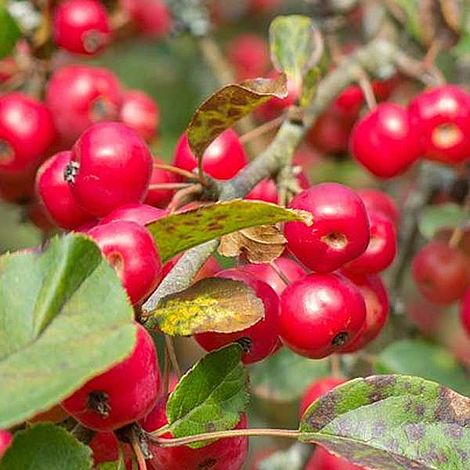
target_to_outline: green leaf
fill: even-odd
[[[281,348],[276,354],[254,365],[250,369],[250,375],[251,387],[254,393],[261,398],[279,402],[291,402],[300,398],[308,386],[316,379],[328,374],[329,369],[327,360],[312,360],[298,355],[294,353],[287,348]]]
[[[300,99],[300,107],[306,107],[310,104],[314,97],[316,92],[317,86],[320,80],[321,76],[321,70],[317,67],[313,67],[307,71],[304,77],[302,88],[302,93]]]
[[[238,344],[233,344],[208,354],[198,362],[182,377],[177,386],[169,398],[166,409],[171,432],[176,437],[181,437],[200,434],[206,432],[233,429],[240,420],[240,414],[245,411],[249,399],[248,386],[248,373],[241,363],[242,349]],[[207,443],[196,443],[189,445],[195,448],[203,446]]]
[[[285,73],[287,77],[300,87],[304,76],[315,63],[312,63],[317,47],[314,40],[314,24],[310,17],[299,15],[291,15],[287,16],[278,16],[272,22],[269,29],[270,43],[271,59],[276,69]]]
[[[427,206],[422,212],[419,218],[419,229],[424,238],[432,239],[439,230],[446,228],[454,228],[459,226],[467,220],[468,216],[462,207],[454,203],[447,203],[434,206]]]
[[[274,97],[285,98],[288,94],[285,74],[274,80],[270,79],[260,78],[245,81],[239,84],[232,84],[225,86],[217,91],[201,104],[194,114],[187,128],[188,141],[193,152],[198,158],[202,158],[203,154],[206,149],[215,138],[239,120],[249,114],[257,107]]]
[[[305,413],[300,423],[301,441],[320,443],[334,453],[341,455],[356,464],[380,470],[405,470],[409,469],[432,470],[468,470],[468,450],[470,446],[470,399],[438,384],[417,377],[394,375],[383,375],[356,379],[338,387],[312,404]]]
[[[16,433],[12,444],[0,462],[0,470],[88,470],[92,467],[91,449],[80,442],[63,428],[47,423],[35,425],[25,430]]]
[[[374,366],[375,372],[386,374],[401,374],[417,376],[434,381],[454,389],[460,393],[470,396],[470,378],[463,368],[458,362],[453,355],[441,346],[422,340],[413,340],[409,339],[394,342],[385,348],[378,356]]]
[[[17,41],[21,35],[21,31],[18,25],[15,20],[10,14],[6,8],[6,7],[0,5],[0,59],[1,59],[10,54]]]
[[[147,226],[158,246],[163,263],[167,261],[177,254],[200,244],[244,228],[290,221],[302,221],[308,224],[312,222],[311,214],[305,212],[286,209],[276,205],[257,201],[233,200],[204,206],[183,213],[170,215],[157,220]]]
[[[61,238],[57,237],[51,240],[46,250],[40,254],[8,254],[0,257],[0,351],[0,428],[7,428],[51,407],[70,394],[88,380],[130,354],[135,342],[135,326],[133,322],[133,312],[126,295],[116,274],[103,258],[98,248],[92,241],[81,235],[70,234]]]
[[[200,281],[183,291],[164,297],[159,303],[154,315],[158,322],[160,330],[169,335],[175,335],[188,336],[193,334],[212,331],[212,332],[227,333],[243,330],[256,323],[264,317],[264,307],[262,301],[257,297],[252,289],[245,283],[229,279],[215,278],[208,278]]]

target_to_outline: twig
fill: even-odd
[[[168,354],[173,370],[179,379],[180,379],[182,374],[181,369],[178,362],[174,345],[173,341],[171,337],[165,334],[165,344]]]
[[[285,118],[285,117],[281,115],[273,120],[266,122],[244,134],[240,138],[241,143],[246,143],[251,141],[262,135],[271,131],[275,129],[281,125]]]
[[[166,438],[156,437],[152,434],[148,434],[148,439],[161,447],[175,447],[208,440],[216,439],[242,437],[241,436],[251,437],[255,436],[260,437],[277,437],[293,439],[298,439],[300,435],[300,431],[296,430],[278,429],[234,429],[232,430],[212,432],[178,438]]]

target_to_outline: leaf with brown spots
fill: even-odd
[[[165,262],[177,254],[195,246],[230,233],[251,227],[290,221],[301,221],[309,225],[312,223],[312,215],[306,212],[286,209],[276,205],[258,201],[233,200],[204,206],[183,213],[170,215],[162,218],[147,226],[158,246],[161,258]]]
[[[229,279],[215,278],[206,278],[194,284],[185,290],[165,297],[161,300],[154,314],[161,330],[168,335],[188,336],[193,334],[212,331],[222,333],[228,333],[242,330],[256,323],[264,317],[264,309],[262,301],[257,297],[252,289],[242,282]]]
[[[470,457],[470,399],[438,384],[418,377],[395,375],[379,375],[353,380],[338,387],[315,402],[308,408],[301,420],[300,429],[302,441],[317,443],[361,466],[378,470],[467,470]]]
[[[240,414],[245,411],[249,400],[248,385],[248,372],[241,362],[242,350],[238,344],[233,344],[208,354],[193,366],[181,379],[169,398],[166,409],[170,428],[172,433],[175,437],[181,437],[195,435],[207,432],[226,430],[234,428],[240,419]],[[189,444],[193,448],[202,447],[208,443]]]
[[[282,74],[275,79],[258,78],[245,81],[239,84],[233,84],[227,85],[217,91],[201,104],[194,114],[187,128],[187,133],[189,144],[196,157],[202,158],[204,152],[213,140],[225,130],[229,128],[235,123],[252,112],[255,108],[274,97],[281,99],[287,97],[286,76]]]
[[[274,225],[262,225],[264,226],[253,227],[245,229],[223,236],[221,239],[218,251],[222,256],[233,257],[244,254],[250,263],[269,263],[273,261],[281,255],[285,248],[287,241],[278,227]]]

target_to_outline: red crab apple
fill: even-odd
[[[374,211],[381,212],[386,216],[397,226],[399,222],[399,213],[398,208],[394,200],[386,193],[377,189],[371,188],[364,188],[356,190],[356,192],[361,198],[368,212]]]
[[[204,447],[194,449],[187,446],[167,447],[159,447],[150,443],[148,444],[154,457],[149,461],[153,470],[200,470],[204,469],[217,470],[241,470],[246,459],[248,448],[248,438],[242,436],[228,439],[220,439]],[[160,399],[154,408],[149,414],[141,423],[144,430],[150,432],[157,430],[169,423],[166,414],[166,408],[167,398]],[[244,413],[235,429],[245,429],[247,426],[247,419]],[[171,432],[167,432],[160,437],[164,438],[172,438]]]
[[[51,113],[44,104],[21,93],[13,92],[0,96],[0,174],[16,174],[25,172],[33,168],[37,168],[43,159],[47,150],[53,143],[56,135]]]
[[[412,324],[414,324],[423,335],[431,338],[437,335],[441,328],[441,325],[446,315],[446,313],[443,306],[435,304],[417,294],[407,302],[405,308],[405,313]]]
[[[433,303],[445,305],[454,302],[462,297],[469,285],[470,281],[470,259],[457,249],[450,247],[447,243],[440,241],[434,241],[429,243],[419,250],[412,262],[412,275],[422,295]]]
[[[96,226],[87,233],[97,244],[110,265],[114,268],[122,283],[133,305],[139,304],[151,293],[161,279],[162,271],[162,264],[158,250],[149,232],[143,227],[134,222],[119,220]]]
[[[165,1],[161,0],[120,0],[121,7],[130,17],[133,22],[136,26],[139,33],[145,36],[155,38],[161,38],[165,36],[170,32],[172,25],[172,21],[169,9]]]
[[[363,467],[360,467],[352,463],[345,459],[336,456],[330,453],[326,450],[321,447],[317,447],[312,456],[308,462],[304,470],[367,470]]]
[[[0,429],[0,459],[6,451],[10,445],[13,439],[11,434],[8,431]]]
[[[205,151],[203,157],[203,170],[209,175],[217,179],[226,180],[231,178],[237,174],[248,162],[247,156],[236,132],[228,128],[218,136],[208,147]],[[180,168],[190,171],[194,170],[197,166],[197,160],[190,148],[187,135],[183,134],[178,141],[175,151],[174,158],[174,165]]]
[[[241,331],[230,333],[219,333],[211,332],[198,334],[194,336],[199,345],[208,351],[212,351],[235,341],[245,339],[249,339],[249,346],[248,351],[244,353],[242,359],[245,364],[248,364],[260,361],[272,354],[278,344],[279,328],[279,297],[269,285],[247,272],[234,268],[217,273],[217,277],[225,278],[243,282],[253,289],[257,297],[263,302],[264,308],[264,318],[246,329]]]
[[[270,285],[275,292],[280,296],[287,286],[286,284],[276,270],[269,264],[246,264],[238,267],[239,270],[247,271],[248,272]],[[286,256],[282,256],[273,261],[277,268],[287,279],[290,283],[302,278],[307,275],[306,271],[294,260]]]
[[[303,356],[315,359],[320,359],[340,350],[353,341],[362,329],[366,319],[366,305],[360,291],[345,277],[335,273],[327,274],[311,274],[289,285],[284,291],[281,296],[280,327],[280,336],[284,344],[297,353]]]
[[[139,225],[144,226],[157,220],[167,215],[167,211],[148,205],[139,203],[135,203],[119,207],[110,213],[101,220],[101,224],[106,224],[117,220],[134,222]]]
[[[369,211],[370,240],[366,250],[361,255],[345,265],[345,269],[351,272],[358,273],[378,273],[388,268],[395,258],[397,250],[397,237],[395,227],[391,219],[380,212],[373,211]]]
[[[83,208],[92,214],[99,217],[105,216],[115,209],[125,204],[141,202],[146,194],[152,171],[152,157],[146,144],[136,132],[123,124],[114,122],[102,122],[89,127],[81,136],[72,149],[71,159],[66,171],[66,178],[77,201]]]
[[[93,461],[95,466],[99,466],[99,464],[119,461],[119,442],[113,432],[99,432],[94,435],[89,444],[93,454]],[[132,459],[133,461],[133,453],[129,444],[122,443],[123,455],[124,453],[125,466],[127,470],[133,470]]]
[[[157,167],[157,165],[166,163],[164,161],[158,158],[154,158],[153,163],[152,175],[151,175],[149,188],[144,202],[150,205],[162,208],[166,207],[171,200],[175,192],[173,189],[160,189],[152,185],[176,183],[178,179],[177,175],[168,171]]]
[[[47,84],[46,91],[46,103],[52,114],[57,129],[65,144],[72,144],[80,135],[84,131],[94,123],[109,120],[117,120],[122,100],[122,92],[120,83],[116,76],[108,69],[83,65],[67,65],[54,72]]]
[[[59,227],[71,230],[83,225],[93,219],[93,216],[81,208],[77,203],[68,184],[65,180],[64,175],[65,170],[70,161],[71,155],[70,151],[64,151],[53,156],[43,163],[37,172],[36,181],[36,191],[50,219]]]
[[[418,133],[423,150],[423,156],[428,159],[451,164],[459,163],[470,158],[470,137],[468,131],[470,127],[470,94],[458,86],[454,85],[446,85],[430,89],[415,97],[408,106],[412,124]]]
[[[381,103],[357,123],[352,132],[350,145],[353,156],[356,160],[374,175],[383,178],[390,178],[402,174],[417,160],[421,152],[420,136],[412,122],[408,110],[394,103]]]
[[[111,38],[111,30],[106,9],[99,0],[65,0],[58,5],[54,12],[53,25],[53,36],[56,44],[70,52],[75,53],[92,55],[103,49],[109,42]]]
[[[227,52],[228,58],[235,70],[235,74],[239,80],[252,79],[263,76],[269,64],[269,54],[267,45],[264,39],[254,34],[242,34],[235,38],[229,43]]]
[[[130,90],[124,93],[122,104],[119,114],[119,118],[123,123],[137,131],[145,141],[150,142],[156,135],[159,123],[159,110],[157,105],[153,99],[144,92],[137,90]]]
[[[99,431],[112,431],[142,418],[147,415],[155,404],[160,390],[160,374],[155,346],[152,338],[142,325],[136,324],[136,342],[133,350],[128,357],[107,371],[89,381],[61,403],[64,409],[79,422],[88,428]]]
[[[299,415],[301,418],[307,409],[311,404],[336,387],[344,383],[345,381],[344,379],[333,377],[324,377],[317,379],[311,383],[304,393],[300,405],[299,411]]]
[[[362,348],[371,342],[379,335],[386,323],[389,315],[389,300],[387,291],[380,277],[373,274],[354,274],[346,272],[344,275],[358,288],[364,299],[366,307],[366,320],[361,330],[354,340],[341,349],[341,353],[347,353],[354,352]]]
[[[309,226],[301,222],[289,222],[285,224],[284,232],[288,242],[288,248],[305,266],[317,272],[332,272],[361,255],[367,248],[370,236],[368,216],[363,203],[359,196],[347,187],[336,183],[322,183],[305,190],[293,198],[288,207],[294,209],[299,209],[310,212],[313,216],[313,225]]]

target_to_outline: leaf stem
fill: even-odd
[[[249,437],[273,437],[293,439],[298,439],[300,435],[300,430],[275,429],[237,429],[222,431],[212,432],[178,438],[163,438],[155,436],[155,432],[148,435],[149,440],[161,447],[174,447],[184,445],[215,439],[232,438],[244,436]]]

